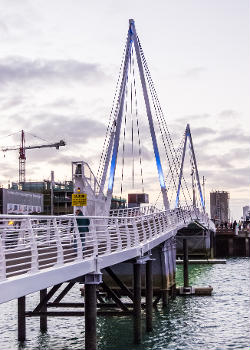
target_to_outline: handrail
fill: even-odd
[[[17,215],[0,215],[0,282],[24,274],[34,274],[44,269],[67,265],[88,259],[94,259],[99,256],[109,255],[115,252],[125,252],[130,249],[139,247],[173,230],[185,226],[198,218],[209,226],[208,217],[194,208],[177,209],[161,211],[146,207],[144,214],[136,215],[137,211],[123,212],[129,216],[100,216],[82,217],[71,215],[65,216]]]

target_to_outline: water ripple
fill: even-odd
[[[132,321],[130,317],[99,317],[98,322],[98,350],[105,350],[208,350],[248,350],[250,342],[249,322],[250,318],[249,288],[250,284],[249,267],[249,258],[229,259],[226,265],[190,265],[190,283],[198,285],[212,285],[214,289],[213,296],[209,297],[178,297],[165,309],[156,310],[154,314],[154,331],[148,335],[143,328],[143,343],[138,346],[132,345],[133,331]],[[22,348],[17,341],[17,322],[16,318],[17,302],[12,301],[0,306],[0,350],[79,350],[84,348],[84,317],[61,317],[48,319],[48,334],[42,335],[39,331],[39,319],[31,318],[27,320],[27,340]],[[78,302],[80,301],[79,286],[71,290],[68,300]],[[27,309],[32,310],[38,301],[38,294],[27,297]],[[181,266],[178,265],[177,278],[181,285]]]

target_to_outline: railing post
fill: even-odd
[[[35,272],[39,270],[38,255],[38,250],[36,238],[34,232],[30,218],[27,218],[27,225],[29,232],[30,243],[31,249],[31,268],[30,273]]]
[[[5,251],[3,242],[1,236],[0,239],[0,281],[6,279],[6,266]]]
[[[115,221],[116,223],[115,224],[117,233],[118,245],[118,249],[121,250],[122,250],[122,243],[120,230],[118,218],[116,218]]]
[[[141,223],[143,234],[143,240],[146,241],[147,240],[146,229],[145,231],[143,216],[141,218]]]
[[[153,236],[157,235],[157,229],[156,220],[156,216],[157,215],[153,214],[151,216],[153,220],[154,232]]]
[[[56,218],[53,218],[53,222],[55,234],[55,237],[57,249],[57,265],[62,265],[64,261],[63,249],[62,245],[61,236],[57,226],[57,223]]]
[[[163,230],[162,221],[161,223],[162,217],[163,216],[159,213],[156,214],[156,215],[158,222],[158,228],[159,232],[158,233],[159,235],[162,234]]]
[[[50,219],[47,219],[47,223],[46,238],[49,246],[50,246],[51,240],[51,230],[53,223]]]
[[[151,215],[149,216],[147,216],[147,221],[149,233],[149,240],[151,240],[153,235],[152,232],[151,224],[150,219],[151,219]]]
[[[77,222],[75,216],[73,220],[74,230],[74,239],[75,237],[74,242],[75,240],[74,245],[76,244],[76,248],[75,246],[77,253],[77,260],[82,260],[83,258],[83,252],[81,240],[80,233],[79,231]]]
[[[96,230],[96,225],[94,223],[92,218],[89,218],[90,222],[89,227],[90,231],[89,231],[92,237],[93,247],[93,256],[95,256],[95,258],[98,254],[98,242]],[[106,219],[104,219],[105,227],[105,231],[106,233],[106,228],[107,224],[106,223]],[[86,241],[86,237],[85,235],[85,239]]]
[[[133,222],[132,222],[134,234],[135,240],[135,245],[136,245],[140,244],[139,233],[138,228],[136,224],[135,218],[133,218]]]
[[[129,225],[129,221],[126,217],[125,222],[125,228],[127,235],[127,248],[130,248],[131,246],[131,240],[130,233],[128,225]]]
[[[110,233],[108,229],[108,221],[109,220],[105,219],[105,230],[106,234],[107,246],[107,252],[110,253],[111,253],[111,242]]]

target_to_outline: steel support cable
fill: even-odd
[[[184,136],[181,140],[179,145],[177,149],[177,155],[179,159],[178,160],[178,161],[180,165],[180,161],[182,153],[183,152],[181,152],[183,148],[182,144],[184,144],[185,137],[185,133],[184,132]],[[170,188],[170,184],[172,183],[172,177],[170,177],[170,181],[168,183],[167,181],[170,173],[170,169],[169,169],[166,178],[165,176],[165,180],[169,185],[167,191],[168,192]],[[161,191],[160,191],[154,205],[155,207],[157,203],[161,194]]]
[[[164,117],[159,100],[156,92],[152,78],[147,64],[145,56],[141,47],[140,45],[143,60],[145,69],[148,75],[148,82],[151,86],[153,91],[152,98],[155,98],[157,107],[159,111],[159,115],[161,119],[161,125],[162,125],[164,129],[164,133],[166,134],[168,140],[168,138],[170,138],[172,145],[173,148],[175,152],[175,150],[170,134]],[[171,152],[171,147],[170,150]],[[167,132],[165,131],[167,130]],[[166,127],[166,130],[165,129]]]
[[[125,101],[125,108],[124,123],[123,138],[122,155],[122,167],[121,184],[121,189],[120,187],[121,197],[123,193],[123,187],[124,173],[125,155],[125,145],[126,131],[127,117],[127,113],[128,109],[127,105],[128,85],[128,75],[126,80]]]
[[[145,57],[143,55],[143,62],[150,91],[151,96],[155,111],[158,123],[159,128],[164,146],[165,150],[165,152],[168,158],[168,162],[170,163],[170,160],[168,154],[164,136],[165,131],[164,128],[164,123],[162,122],[162,118],[161,111],[159,107],[159,102],[156,94],[155,93],[155,92],[152,80],[148,67],[146,63]],[[170,151],[171,153],[170,143],[169,145],[168,137],[167,140]],[[174,164],[175,162],[173,155],[172,154],[172,160]],[[171,172],[173,175],[172,171]],[[163,125],[163,129],[162,127]]]
[[[163,125],[164,132],[166,136],[167,141],[171,155],[172,159],[173,159],[174,167],[175,171],[178,176],[178,168],[175,162],[175,158],[173,154],[172,149],[173,147],[174,153],[176,153],[171,136],[166,123],[161,107],[153,82],[144,54],[141,46],[139,42],[139,44],[140,50],[142,57],[143,62],[145,71],[147,74],[147,78],[149,86],[152,88],[153,93],[151,93],[152,97],[152,101],[154,98],[156,101],[155,105],[157,105],[157,108],[160,116],[161,122],[159,126],[161,129],[161,124]],[[187,203],[185,193],[184,193],[182,184],[181,182],[181,186],[185,199],[187,205]],[[185,181],[186,188],[190,198],[190,194],[187,186]],[[165,147],[165,152],[167,156],[167,151]],[[162,137],[163,137],[163,133],[161,132]],[[138,40],[139,41],[139,37]]]
[[[171,164],[171,163],[168,152],[167,151],[167,146],[165,142],[165,139],[163,135],[163,131],[161,125],[160,119],[159,108],[157,104],[157,100],[155,99],[155,95],[152,87],[152,83],[148,68],[145,65],[145,57],[143,56],[144,59],[142,59],[143,64],[146,75],[146,79],[147,79],[150,92],[153,105],[158,123],[159,128],[161,135],[162,140],[165,151],[170,169],[174,184],[177,190],[176,184],[175,182],[173,170]],[[167,141],[169,145],[168,138],[167,140]],[[172,158],[173,160],[173,155]]]
[[[141,147],[140,130],[139,126],[138,109],[138,105],[137,94],[135,76],[135,60],[134,51],[132,47],[132,71],[134,95],[135,107],[136,126],[137,127],[138,147],[139,162],[140,168],[141,183],[142,187],[142,191],[144,194],[144,181],[143,177],[142,160],[142,151]]]
[[[118,107],[119,103],[119,98],[117,97],[120,84],[121,84],[121,75],[125,62],[126,54],[126,43],[123,51],[123,52],[121,64],[119,69],[118,78],[116,85],[114,98],[113,99],[112,106],[109,117],[108,125],[106,131],[105,138],[101,155],[98,169],[97,174],[97,179],[99,179],[99,183],[100,182],[105,165],[107,155],[107,151],[109,146],[109,142],[111,135],[112,130],[114,126],[114,121],[116,120]],[[126,42],[127,44],[127,36],[126,38]]]
[[[130,62],[130,105],[131,125],[131,142],[132,160],[132,187],[134,190],[134,129],[133,110],[133,91],[132,72],[132,61],[133,49],[131,49]]]
[[[191,162],[192,172],[194,172],[194,187],[197,193],[199,193],[198,180],[196,174],[195,168],[195,164],[193,154],[191,147],[191,145],[189,145],[189,149]],[[200,209],[203,210],[203,208],[200,196],[199,194],[199,199],[198,201],[196,197],[196,202],[198,208],[198,205],[200,205]]]
[[[196,187],[195,184],[195,165],[192,152],[191,146],[189,143],[189,147],[190,161],[191,170],[192,182],[192,188],[193,194],[195,201],[195,205],[197,204],[195,192]]]
[[[135,106],[136,112],[135,110],[136,116],[136,121],[137,131],[139,150],[138,149],[139,157],[140,171],[141,179],[142,191],[144,194],[144,181],[143,177],[142,160],[142,152],[140,134],[139,122],[138,113],[138,107],[137,94],[135,78],[135,74],[134,59],[134,54],[133,57],[133,74],[134,92]]]
[[[150,91],[153,103],[156,113],[157,119],[159,126],[163,143],[165,150],[166,155],[168,159],[169,165],[170,163],[169,158],[164,139],[160,121],[158,120],[161,119],[162,124],[164,129],[165,126],[166,128],[165,133],[172,159],[175,166],[174,167],[177,175],[178,177],[178,172],[177,167],[175,163],[175,156],[174,158],[171,148],[171,144],[175,153],[175,151],[171,137],[164,117],[160,104],[157,94],[155,90],[153,82],[147,64],[142,48],[140,44],[139,37],[138,39],[139,45],[142,58],[143,65],[145,70],[147,79],[150,89]],[[174,178],[172,168],[171,166],[171,172],[176,191],[177,191],[177,187]],[[182,190],[185,200],[187,206],[188,204],[185,193],[183,189],[182,183],[181,185]],[[159,113],[160,114],[160,118],[159,119],[158,114]],[[157,108],[156,110],[155,106],[156,104]],[[170,143],[169,141],[170,138]]]
[[[171,173],[171,179],[167,188],[167,193],[169,193],[173,181],[173,189],[174,187],[176,193],[177,189],[177,185],[175,179],[175,175],[173,171],[173,162],[176,169],[176,167],[175,160],[173,154],[172,157],[172,162],[170,159],[169,155],[167,151],[167,146],[165,142],[165,139],[163,135],[163,131],[160,125],[159,110],[156,105],[155,102],[152,90],[151,89],[151,84],[149,84],[149,87],[155,112],[157,119],[162,140],[169,166],[169,173]],[[171,193],[170,199],[169,197],[170,203],[172,200],[173,194],[173,190]],[[175,157],[178,158],[178,156],[179,155],[175,154]],[[167,139],[168,145],[170,148],[170,145],[168,141]],[[175,172],[178,174],[178,171]],[[167,177],[169,175],[168,173]],[[184,196],[185,198],[185,193]]]

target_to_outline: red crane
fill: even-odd
[[[25,172],[26,156],[26,150],[31,149],[38,149],[43,148],[54,147],[59,150],[59,147],[64,146],[66,145],[65,141],[61,140],[58,142],[50,144],[37,145],[31,146],[25,146],[25,135],[24,130],[21,130],[21,140],[20,147],[16,148],[10,147],[0,149],[4,152],[14,150],[19,150],[19,184],[26,181],[25,176],[26,170]]]

